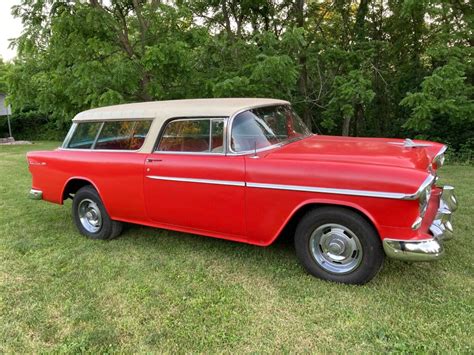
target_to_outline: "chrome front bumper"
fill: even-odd
[[[453,238],[453,229],[451,221],[452,213],[458,208],[458,203],[454,193],[454,187],[447,185],[443,187],[437,212],[433,221],[429,228],[429,230],[433,237],[428,239],[412,241],[391,239],[389,238],[383,240],[383,246],[387,256],[396,259],[407,261],[429,261],[438,259],[443,256],[444,252],[443,242]]]
[[[43,194],[43,192],[41,190],[31,189],[28,196],[30,199],[37,200],[42,200]]]

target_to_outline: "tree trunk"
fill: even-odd
[[[342,130],[342,136],[349,136],[349,132],[351,119],[351,116],[345,116],[344,118]]]
[[[232,31],[231,26],[230,18],[228,13],[227,2],[226,0],[222,0],[221,5],[222,12],[224,19],[225,26],[226,32],[230,41],[233,41],[234,39],[234,35]]]
[[[308,127],[312,131],[313,125],[311,116],[308,104],[308,81],[307,59],[306,55],[302,50],[298,57],[298,61],[301,69],[299,78],[298,79],[298,86],[300,94],[303,100],[303,113],[302,118],[304,122]],[[305,12],[304,14],[304,0],[297,0],[295,3],[295,10],[297,26],[304,29]]]

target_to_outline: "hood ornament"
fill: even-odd
[[[431,144],[425,143],[416,143],[412,140],[408,138],[407,138],[403,141],[405,142],[389,142],[387,143],[397,145],[401,145],[405,148],[409,148],[426,147],[431,146]]]

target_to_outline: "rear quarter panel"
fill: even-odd
[[[115,219],[141,220],[146,218],[143,194],[143,171],[146,154],[133,152],[76,151],[59,149],[54,151],[41,151],[28,153],[29,168],[33,178],[32,187],[43,191],[43,199],[54,203],[63,204],[63,191],[68,181],[77,178],[89,181],[98,191],[110,216]]]

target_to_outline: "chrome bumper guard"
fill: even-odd
[[[438,210],[429,230],[433,236],[433,238],[422,240],[411,241],[391,239],[384,239],[383,244],[384,249],[387,256],[396,259],[407,261],[429,261],[438,259],[443,256],[444,252],[443,242],[452,239],[453,235],[453,227],[451,223],[452,213],[458,208],[458,203],[454,193],[454,187],[446,185],[442,191]]]
[[[43,192],[39,190],[33,189],[31,189],[28,196],[30,199],[37,200],[42,200],[43,194]]]

